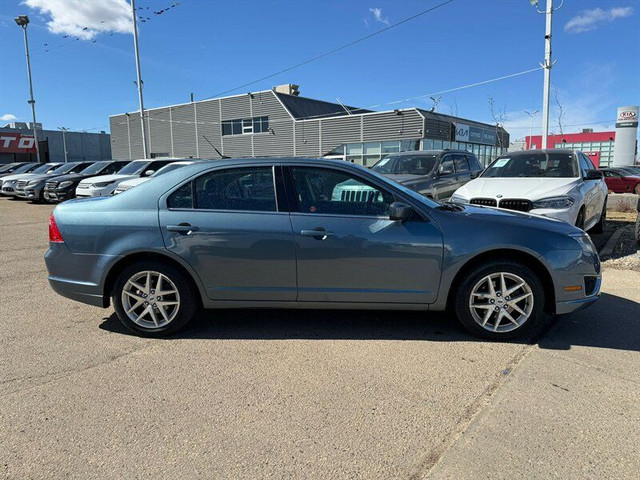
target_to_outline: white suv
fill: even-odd
[[[193,164],[193,163],[205,160],[199,159],[193,159],[186,161],[176,161],[163,167],[152,175],[147,177],[140,177],[127,180],[120,183],[113,193],[115,195],[122,193],[147,181],[184,166]]]
[[[118,186],[123,181],[135,178],[144,177],[148,177],[164,166],[177,160],[176,159],[148,160],[136,160],[129,163],[115,174],[92,177],[82,180],[76,189],[76,198],[88,197],[110,196]]]
[[[602,175],[582,152],[557,149],[510,152],[498,158],[476,179],[457,189],[451,198],[453,202],[466,203],[539,214],[568,222],[584,230],[591,230],[595,233],[600,233],[604,227],[606,212],[607,188]]]

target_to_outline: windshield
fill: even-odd
[[[150,163],[146,161],[136,162],[138,161],[133,161],[125,166],[116,173],[119,175],[133,175],[141,173]]]
[[[372,170],[382,174],[397,174],[426,175],[432,171],[436,162],[436,155],[412,155],[405,155],[389,156],[382,159],[372,167]]]
[[[630,168],[620,168],[621,173],[628,175],[637,176],[639,176],[640,174],[640,169]]]
[[[51,170],[59,167],[59,164],[53,164],[55,165],[48,164],[44,164],[29,172],[35,174],[46,173]]]
[[[0,173],[5,173],[17,167],[15,164],[7,164],[9,165],[5,165],[0,168]]]
[[[497,159],[483,172],[482,177],[519,178],[517,177],[530,178],[548,177],[557,178],[571,178],[579,176],[577,162],[572,153],[557,153],[535,152],[536,153],[520,154],[511,156],[502,156]]]
[[[163,167],[153,174],[152,177],[156,177],[172,171],[181,167],[183,167],[187,165],[187,164],[172,163]]]
[[[50,172],[50,173],[61,174],[67,173],[78,166],[77,165],[76,163],[68,163],[59,166]]]
[[[87,167],[78,173],[83,174],[91,174],[98,173],[104,168],[110,164],[112,162],[105,161],[103,162],[97,162]]]

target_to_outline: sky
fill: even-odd
[[[527,0],[456,0],[337,52],[249,86],[240,87],[377,32],[446,1],[303,1],[138,0],[140,55],[146,108],[187,102],[192,91],[197,101],[232,90],[228,95],[263,90],[285,83],[299,84],[302,96],[381,110],[413,107],[432,108],[431,96],[440,97],[437,111],[495,124],[488,98],[514,140],[529,134],[531,112],[542,108],[543,70],[459,90],[441,92],[537,68],[544,57],[544,16],[537,13]],[[28,28],[38,121],[51,130],[61,126],[80,131],[109,131],[109,115],[139,109],[129,3],[125,0],[0,0],[0,125],[12,120],[30,121],[29,94],[22,32],[12,19],[19,14],[28,14],[31,21]],[[567,0],[554,15],[552,84],[550,130],[559,133],[558,104],[562,106],[562,124],[565,134],[583,129],[614,130],[616,107],[640,103],[640,0]],[[533,134],[540,134],[540,112],[534,116]]]

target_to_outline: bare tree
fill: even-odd
[[[557,118],[557,122],[560,135],[564,135],[562,122],[565,114],[563,106],[560,101],[557,87],[554,87],[554,97],[556,105]]]
[[[452,117],[457,117],[458,115],[458,107],[457,100],[454,96],[452,104],[449,104],[449,112]]]
[[[507,119],[506,110],[506,105],[503,105],[501,108],[496,106],[495,98],[491,95],[488,95],[488,99],[490,111],[492,117],[495,123],[496,136],[498,140],[499,147],[504,148],[502,135],[500,135],[499,129],[503,127]]]

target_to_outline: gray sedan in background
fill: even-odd
[[[374,309],[452,311],[471,333],[498,341],[532,333],[541,325],[544,313],[564,314],[589,305],[600,296],[600,261],[591,240],[584,232],[566,223],[523,213],[472,206],[438,203],[369,170],[341,161],[284,158],[229,160],[199,162],[170,172],[117,196],[68,201],[56,207],[49,222],[50,246],[45,256],[50,284],[61,296],[105,308],[112,302],[120,322],[141,336],[159,336],[174,333],[190,321],[199,308],[297,308]],[[335,191],[345,184],[365,186],[375,193],[344,198]]]

